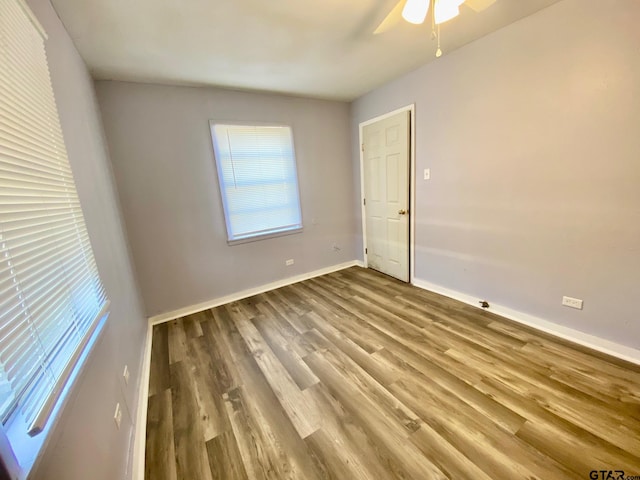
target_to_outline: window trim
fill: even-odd
[[[80,243],[79,251],[86,257],[86,248],[90,251],[96,277],[102,289],[101,302],[96,304],[98,311],[91,310],[93,317],[86,316],[86,328],[80,341],[61,365],[62,370],[51,392],[34,416],[29,416],[30,422],[25,422],[17,404],[0,425],[0,455],[11,478],[25,479],[36,469],[41,459],[41,454],[53,437],[52,433],[75,395],[80,385],[80,378],[84,375],[97,346],[101,341],[109,324],[110,308],[111,304],[93,252],[93,246],[87,226],[84,222],[84,231],[86,235]],[[49,112],[54,112],[65,161],[75,190],[75,194],[83,218],[84,214],[77,189],[77,184],[66,147],[63,128],[56,102],[56,94],[48,65],[48,55],[46,41],[48,37],[46,32],[25,0],[12,0],[18,8],[16,12],[21,10],[42,40],[42,51],[48,79],[42,83],[43,88],[49,88],[54,106]],[[86,292],[82,297],[84,302]]]
[[[6,466],[10,473],[20,480],[26,480],[31,473],[36,471],[42,458],[41,454],[53,438],[51,434],[57,426],[68,404],[77,393],[81,377],[83,376],[98,345],[102,340],[110,324],[110,300],[106,301],[103,310],[96,318],[90,334],[86,338],[84,346],[71,369],[66,381],[62,386],[60,392],[52,406],[48,419],[41,432],[34,436],[29,435],[27,431],[19,424],[21,420],[15,411],[0,431],[5,440],[0,440],[0,451],[4,455],[11,455],[16,462]],[[19,440],[17,446],[15,440]],[[6,446],[10,450],[5,450]]]
[[[294,130],[291,124],[283,122],[262,122],[249,120],[247,121],[230,121],[209,119],[209,135],[211,138],[211,145],[217,180],[219,193],[221,200],[222,212],[225,223],[227,245],[231,246],[249,243],[301,233],[304,231],[304,217],[298,169],[297,154],[296,144]],[[243,126],[248,127],[276,127],[289,128],[291,135],[291,145],[293,153],[293,161],[295,174],[296,190],[298,201],[298,205],[300,212],[300,226],[292,228],[282,227],[281,231],[271,231],[261,234],[253,235],[240,238],[230,238],[231,229],[227,215],[227,200],[224,194],[221,184],[221,178],[220,165],[216,155],[214,129],[215,125]]]
[[[277,232],[273,232],[251,236],[249,237],[232,240],[227,239],[227,244],[230,246],[238,245],[242,244],[251,243],[258,241],[281,237],[298,234],[304,232],[304,226],[294,228]]]

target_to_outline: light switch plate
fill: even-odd
[[[119,403],[117,403],[114,415],[114,420],[118,429],[120,429],[122,418],[122,411]]]
[[[428,168],[426,169],[424,169],[424,180],[430,180],[430,169]]]

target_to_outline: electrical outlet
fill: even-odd
[[[120,429],[121,424],[122,420],[122,410],[119,403],[117,403],[114,415],[114,420],[118,429]]]
[[[127,365],[125,365],[123,373],[123,376],[125,384],[128,385],[130,377],[130,373]]]
[[[583,306],[583,300],[575,298],[564,296],[563,295],[562,304],[563,305],[572,308],[582,310]]]
[[[286,260],[285,264],[287,265],[285,266],[290,266],[294,265],[294,259],[290,259]]]

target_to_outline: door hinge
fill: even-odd
[[[363,205],[367,206],[366,205],[366,199],[367,198],[363,199]]]
[[[365,150],[365,145],[366,144],[362,143],[361,148],[362,152],[366,151]]]
[[[369,249],[365,248],[365,254],[368,254],[368,250]]]

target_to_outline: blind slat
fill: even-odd
[[[70,170],[62,168],[57,168],[57,165],[48,157],[34,155],[28,152],[9,148],[10,145],[0,144],[0,158],[9,163],[14,162],[18,165],[31,165],[39,167],[43,169],[49,169],[53,173],[61,175],[65,175],[70,178],[72,176]]]

